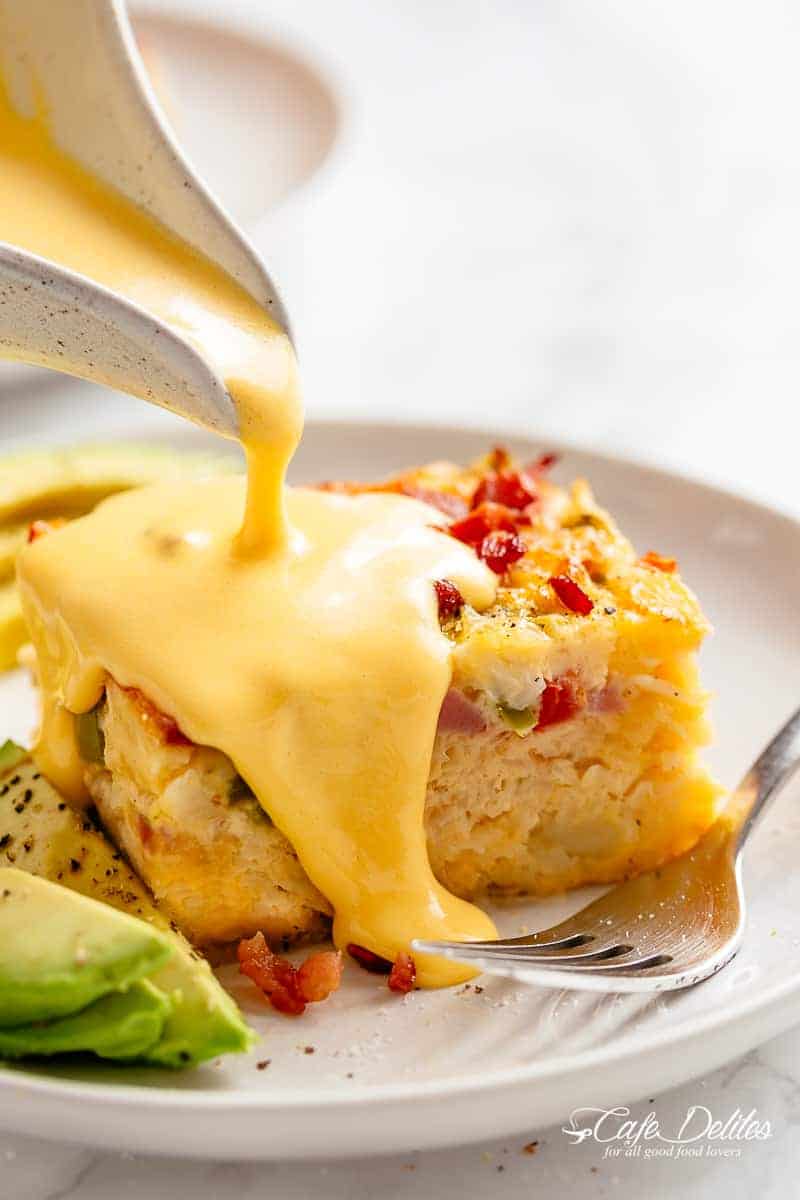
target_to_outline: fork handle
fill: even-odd
[[[798,709],[763,750],[733,793],[728,808],[734,826],[739,826],[736,848],[738,853],[744,845],[756,823],[763,815],[779,792],[800,767],[800,709]]]

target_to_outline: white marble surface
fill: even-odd
[[[499,429],[505,424],[622,450],[727,482],[800,513],[797,280],[800,276],[800,146],[796,134],[800,21],[795,5],[767,0],[756,6],[697,0],[462,0],[438,1],[226,0],[226,20],[282,31],[328,61],[350,93],[349,127],[338,159],[321,184],[260,231],[296,314],[311,411],[453,417]],[[795,1194],[800,1158],[800,1029],[776,1040],[712,1076],[633,1108],[639,1118],[652,1106],[664,1125],[678,1123],[690,1104],[705,1104],[718,1116],[754,1107],[773,1126],[770,1140],[746,1144],[739,1159],[682,1161],[604,1160],[597,1144],[574,1147],[560,1131],[530,1131],[540,1144],[534,1156],[522,1152],[522,1141],[374,1162],[296,1165],[213,1165],[124,1158],[0,1136],[0,1200],[263,1197],[548,1195],[593,1198],[642,1192],[668,1197],[780,1198]],[[173,9],[219,11],[213,0],[174,0]]]

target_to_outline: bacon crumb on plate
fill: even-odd
[[[301,1015],[308,1003],[322,1001],[340,987],[342,971],[342,958],[339,952],[323,951],[310,955],[299,968],[295,968],[290,962],[271,951],[262,933],[258,932],[252,938],[239,941],[237,955],[241,972],[252,980],[276,1010],[288,1015]]]
[[[388,975],[388,986],[393,992],[406,993],[414,989],[416,978],[416,968],[413,958],[405,953],[399,953],[393,963],[360,945],[350,943],[347,947],[348,952],[368,973]]]
[[[413,990],[416,980],[416,966],[413,958],[406,953],[399,953],[393,964],[389,975],[388,984],[389,989],[396,993],[405,994]]]
[[[346,948],[349,955],[364,969],[371,973],[387,975],[392,971],[392,965],[390,961],[360,945],[353,943],[349,943]]]
[[[337,951],[323,951],[310,955],[297,970],[297,981],[298,991],[306,1002],[321,1002],[339,988],[343,970],[342,954]]]

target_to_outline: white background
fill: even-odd
[[[322,180],[263,226],[257,238],[275,265],[297,324],[310,412],[453,418],[614,448],[730,484],[800,513],[797,433],[800,170],[800,8],[789,3],[715,3],[710,0],[308,0],[196,0],[170,6],[285,35],[327,65],[347,93],[347,122],[338,154]],[[131,1160],[0,1137],[1,1200],[252,1197],[609,1196],[638,1192],[677,1197],[782,1197],[796,1194],[800,1159],[795,1127],[800,1119],[800,1034],[789,1034],[708,1079],[653,1100],[663,1125],[678,1123],[690,1103],[707,1104],[719,1118],[754,1105],[775,1131],[771,1141],[744,1145],[740,1160],[661,1163],[604,1160],[598,1146],[571,1147],[559,1131],[539,1132],[537,1154],[522,1154],[522,1141],[373,1163],[296,1166],[216,1166]]]

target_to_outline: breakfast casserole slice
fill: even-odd
[[[440,883],[467,899],[485,892],[543,895],[590,883],[613,882],[656,866],[689,849],[714,819],[718,789],[696,756],[707,739],[706,694],[699,684],[695,654],[709,626],[673,561],[651,552],[640,559],[582,480],[566,491],[548,480],[549,457],[520,469],[502,449],[468,468],[438,462],[379,484],[322,484],[331,491],[396,491],[430,503],[432,522],[471,547],[500,578],[496,602],[481,614],[468,606],[448,579],[436,582],[441,626],[452,642],[452,684],[442,707],[427,787],[425,822],[430,863]],[[209,949],[261,931],[277,945],[324,937],[331,907],[307,877],[293,849],[220,751],[191,743],[171,717],[157,710],[145,695],[107,678],[104,696],[93,712],[76,718],[87,786],[102,822],[165,908],[192,941]]]

